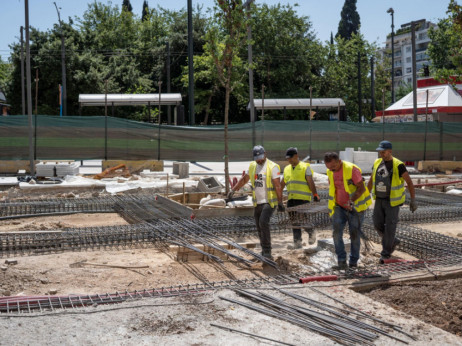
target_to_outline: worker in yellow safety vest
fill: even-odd
[[[313,172],[309,164],[302,161],[300,161],[297,148],[292,147],[287,149],[286,154],[286,158],[290,164],[284,168],[283,178],[281,182],[282,191],[286,186],[288,195],[287,208],[299,206],[311,202],[312,198],[316,202],[320,201],[313,178]],[[300,228],[293,228],[293,233],[294,245],[289,245],[287,249],[298,249],[302,248],[302,233]],[[311,228],[306,229],[309,236],[309,244],[314,244],[316,240],[315,230]],[[296,211],[289,211],[289,216],[292,220],[292,227],[297,226],[298,220]]]
[[[411,198],[410,205],[411,213],[417,209],[417,204],[415,200],[415,192],[413,183],[403,162],[392,156],[392,145],[389,141],[383,140],[377,149],[380,157],[374,162],[371,177],[368,183],[368,188],[375,200],[373,215],[373,219],[374,227],[382,238],[382,246],[381,257],[379,262],[383,264],[385,260],[390,258],[396,247],[399,245],[400,241],[396,236],[396,231],[399,214],[399,207],[403,205],[406,199],[404,182],[406,182]]]
[[[270,219],[276,206],[279,212],[283,212],[285,209],[282,200],[282,191],[280,181],[280,170],[279,165],[268,159],[265,150],[262,146],[258,145],[253,148],[253,155],[254,161],[251,162],[248,170],[231,190],[228,195],[228,199],[232,199],[234,193],[250,181],[252,189],[252,195],[254,207],[254,216],[262,250],[262,256],[272,259],[272,252],[270,228]]]
[[[324,161],[327,168],[327,175],[329,179],[329,197],[328,206],[333,225],[333,238],[338,264],[334,269],[342,270],[347,269],[346,254],[343,238],[343,234],[346,223],[349,225],[350,241],[351,245],[350,247],[349,268],[357,268],[360,252],[360,241],[362,233],[361,229],[364,218],[364,214],[371,202],[371,198],[369,192],[366,188],[362,174],[361,169],[352,163],[340,160],[338,154],[334,152],[327,152],[324,157]]]

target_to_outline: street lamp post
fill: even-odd
[[[65,47],[64,34],[62,24],[60,17],[60,13],[56,3],[55,1],[54,4],[57,11],[60,28],[61,34],[61,53],[62,75],[62,94],[63,116],[67,115],[67,97],[66,78],[65,54]]]
[[[391,78],[391,98],[392,104],[395,103],[394,83],[394,12],[393,8],[389,8],[386,13],[390,13],[392,22],[391,23],[391,41],[392,55],[392,59]]]

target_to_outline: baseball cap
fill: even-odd
[[[258,145],[253,148],[253,159],[255,160],[259,160],[264,158],[265,150],[263,146],[259,145]]]
[[[392,149],[392,145],[391,142],[384,140],[385,141],[381,141],[378,148],[376,148],[376,151],[381,151],[388,150]]]
[[[291,158],[295,155],[299,153],[298,152],[297,148],[293,147],[291,147],[287,149],[286,154],[286,159]]]

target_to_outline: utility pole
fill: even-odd
[[[391,100],[393,105],[395,102],[394,83],[394,34],[394,12],[393,8],[389,8],[386,13],[390,13],[392,21],[391,28],[391,41],[392,55],[392,59],[391,78]]]
[[[39,80],[38,75],[38,69],[36,69],[35,87],[35,117],[37,117],[38,111],[38,84]]]
[[[54,4],[57,11],[60,28],[61,34],[61,51],[62,83],[62,93],[63,115],[66,116],[67,114],[67,98],[66,77],[65,54],[65,46],[64,33],[62,25],[62,22],[60,18],[60,13],[56,3],[55,1]]]
[[[23,34],[24,28],[22,25],[20,28],[21,54],[20,53],[21,64],[21,89],[22,109],[22,115],[26,115],[26,109],[25,92],[24,71],[24,39]]]
[[[189,93],[189,118],[190,126],[196,125],[195,124],[194,99],[194,76],[193,53],[193,33],[192,12],[192,0],[187,0],[188,22],[188,58],[189,80],[189,89],[188,87]]]
[[[252,37],[252,32],[251,27],[247,22],[247,29],[248,51],[248,57],[249,71],[248,69],[249,77],[249,101],[250,115],[250,119],[252,126],[252,146],[256,145],[255,120],[254,90],[253,70],[252,66],[253,62],[253,48],[251,43]],[[250,19],[250,5],[256,0],[247,0],[243,7],[246,8],[248,22]]]
[[[30,40],[29,27],[30,29],[29,20],[29,1],[25,0],[25,14],[26,52],[26,77],[27,105],[28,122],[29,132],[29,149],[30,169],[30,173],[32,176],[35,175],[34,148],[33,145],[33,137],[32,114],[32,105],[31,82],[31,74],[30,51]]]
[[[361,79],[361,54],[359,50],[358,53],[358,59],[357,63],[358,67],[358,122],[361,122],[362,114],[362,98]]]
[[[167,53],[167,62],[166,66],[167,82],[167,93],[171,93],[171,77],[170,73],[171,65],[170,45],[168,41],[167,41],[166,45]],[[171,123],[171,107],[170,104],[167,108],[167,122],[169,126]]]
[[[374,57],[372,56],[370,60],[371,68],[371,119],[375,117],[375,85],[374,61]]]
[[[161,132],[161,89],[162,81],[159,81],[158,84],[159,88],[158,101],[158,161],[160,161],[160,152],[161,138],[160,140]]]

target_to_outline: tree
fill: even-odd
[[[127,12],[132,12],[133,9],[131,4],[130,1],[131,0],[123,0],[122,6],[122,10],[129,11]]]
[[[337,36],[347,40],[351,38],[352,34],[356,34],[359,32],[360,24],[360,17],[358,13],[356,8],[356,4],[357,0],[345,0],[345,2],[341,12],[341,17],[338,28]]]
[[[229,107],[230,96],[236,86],[245,75],[236,74],[236,64],[239,57],[238,53],[246,41],[246,18],[241,0],[218,0],[214,10],[216,25],[212,26],[206,36],[207,40],[206,46],[215,64],[218,79],[225,90],[224,130],[225,152],[225,170],[226,192],[229,193],[229,175],[228,136],[228,129]]]
[[[0,56],[0,91],[6,91],[7,85],[9,84],[11,76],[11,65],[7,63],[3,62],[3,61]]]
[[[142,7],[142,15],[141,17],[142,21],[146,21],[148,19],[149,13],[149,8],[147,0],[144,0]]]
[[[447,9],[448,18],[441,19],[436,28],[429,29],[429,36],[431,40],[427,50],[432,62],[431,70],[436,78],[444,82],[450,81],[450,76],[457,76],[458,81],[462,80],[462,8],[455,0],[451,0]]]

